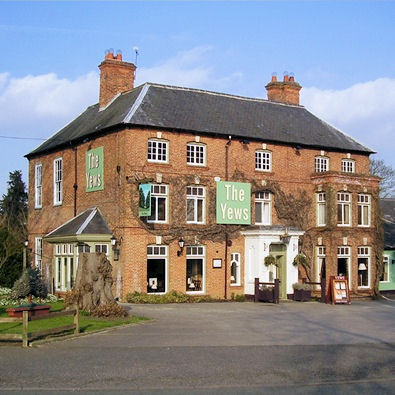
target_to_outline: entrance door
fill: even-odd
[[[278,278],[280,281],[280,299],[287,299],[287,293],[286,289],[287,287],[286,252],[286,244],[271,244],[269,250],[271,255],[275,257],[277,263],[276,268],[275,274],[277,275],[272,279]]]

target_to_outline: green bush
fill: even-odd
[[[115,302],[98,306],[93,310],[91,311],[90,315],[95,317],[102,318],[118,318],[127,317],[128,315],[127,311],[121,306],[119,305]]]
[[[41,274],[38,268],[34,268],[28,267],[23,272],[21,277],[17,280],[16,280],[12,289],[12,296],[17,299],[22,298],[29,296],[34,296],[40,298],[45,298],[48,293],[47,287],[42,280]]]
[[[6,288],[0,287],[0,306],[15,306],[21,304],[27,304],[28,302],[27,298],[21,298],[20,300],[20,304],[17,299],[12,296],[12,291],[10,288]],[[59,300],[55,295],[49,294],[48,294],[46,298],[39,298],[33,297],[32,300],[33,303],[38,303],[39,299],[41,303],[53,303],[59,301]]]
[[[158,295],[136,292],[130,293],[126,295],[126,300],[128,303],[145,304],[155,304],[178,303],[194,303],[215,302],[222,300],[219,298],[214,298],[208,295],[203,295],[199,296],[189,295],[173,290],[165,294]]]

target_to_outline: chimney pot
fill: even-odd
[[[122,61],[122,53],[119,49],[114,57],[114,51],[112,48],[105,51],[104,61],[99,65],[100,73],[100,89],[99,104],[100,108],[104,107],[118,94],[125,92],[134,88],[134,83],[136,66],[132,63]]]
[[[266,86],[268,100],[270,101],[287,104],[295,105],[299,105],[299,92],[301,88],[300,84],[295,82],[293,73],[284,72],[284,81],[278,81],[274,73],[272,75],[272,80]]]
[[[272,74],[272,79],[271,80],[272,82],[276,82],[277,80],[277,74],[278,73],[274,72]]]

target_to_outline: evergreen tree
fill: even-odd
[[[23,242],[27,235],[26,221],[27,215],[27,194],[25,184],[22,179],[22,175],[21,171],[17,170],[9,174],[8,188],[7,192],[0,201],[0,285],[9,285],[20,275],[22,266],[19,260],[22,255],[23,247]],[[7,267],[7,272],[3,269]]]

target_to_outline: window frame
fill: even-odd
[[[147,161],[151,163],[162,163],[166,164],[169,163],[169,142],[170,141],[161,139],[153,138],[149,138],[147,144]],[[165,153],[160,154],[158,151],[160,149],[164,150]],[[158,156],[163,156],[166,158],[164,159],[158,159]],[[159,143],[160,144],[164,145],[162,147],[158,147]],[[150,155],[155,157],[150,159]],[[150,147],[151,143],[153,145]],[[151,148],[151,153],[150,151]]]
[[[186,203],[186,210],[187,208],[186,217],[186,223],[191,224],[205,224],[206,198],[206,188],[203,186],[199,186],[193,185],[195,186],[187,186]],[[193,212],[194,220],[188,220],[188,201],[193,201]],[[195,195],[192,193],[188,193],[188,189],[191,189],[193,193],[194,188],[204,191],[202,195]],[[202,201],[201,211],[201,216],[202,220],[200,221],[198,220],[199,216],[199,206],[198,201]]]
[[[351,193],[347,192],[337,192],[337,199],[336,203],[337,213],[336,218],[337,216],[337,226],[342,227],[350,227],[352,223],[352,197]],[[350,200],[343,199],[339,199],[339,196],[343,196],[348,196]],[[341,220],[339,223],[339,205],[341,208]],[[348,212],[348,221],[346,224],[345,219],[347,217],[346,213],[346,209]]]
[[[169,251],[168,246],[160,244],[151,244],[147,245],[146,252],[146,267],[148,270],[148,259],[165,259],[165,270],[164,274],[165,274],[164,284],[165,292],[148,292],[148,284],[147,287],[147,294],[155,295],[159,295],[164,294],[168,292],[168,262],[169,264],[168,255]],[[148,277],[147,279],[147,285],[148,283]]]
[[[231,253],[230,262],[230,286],[241,286],[241,253],[239,252],[233,252]],[[231,280],[232,274],[232,263],[236,263],[236,277],[234,282],[232,284],[232,278]]]
[[[42,271],[42,267],[43,249],[43,238],[41,237],[35,237],[35,248],[34,252],[35,256],[35,267],[38,268],[39,268],[40,272]]]
[[[202,277],[201,282],[202,282],[200,291],[194,291],[186,290],[187,295],[188,294],[204,294],[205,292],[206,283],[205,279],[206,275],[206,251],[205,246],[199,245],[190,245],[186,246],[186,281],[188,280],[187,277],[188,274],[187,269],[187,264],[188,259],[201,259],[202,261]]]
[[[259,150],[255,150],[255,169],[256,171],[267,172],[272,172],[272,151],[263,149],[257,149]],[[264,157],[267,156],[266,158]]]
[[[320,282],[320,276],[322,269],[322,265],[324,261],[326,264],[326,247],[324,246],[317,246],[316,249],[316,256],[315,275],[315,280],[316,282]],[[321,289],[321,285],[316,285],[316,289]]]
[[[341,165],[342,167],[342,172],[347,173],[355,173],[355,160],[349,159],[342,159]]]
[[[59,157],[55,159],[54,158],[53,167],[53,201],[54,206],[62,205],[63,199],[63,158]]]
[[[38,209],[42,208],[42,163],[38,163],[36,164],[35,165],[35,188],[35,208]]]
[[[152,211],[151,216],[147,217],[147,223],[164,223],[162,224],[168,223],[169,219],[168,217],[169,213],[169,186],[166,184],[151,184],[151,211],[154,207],[156,210],[155,215],[155,219],[150,219],[153,215]],[[160,198],[164,198],[165,200],[165,219],[163,220],[158,220],[158,209],[159,205],[157,203]],[[158,188],[160,192],[160,188],[164,187],[166,192],[164,193],[158,192],[154,192],[154,188]],[[156,204],[154,205],[153,206],[152,199],[156,199]]]
[[[271,225],[272,223],[272,193],[269,191],[257,191],[259,192],[255,192],[254,197],[255,219],[255,224],[260,225]],[[257,221],[257,205],[260,205],[260,212],[262,221],[260,222]],[[268,208],[268,219],[266,222],[264,216],[265,212],[264,208],[267,204]],[[263,197],[257,196],[260,195],[263,194]],[[265,197],[265,194],[267,194],[268,198]]]
[[[186,161],[187,165],[192,166],[205,167],[206,165],[206,144],[194,142],[188,142],[186,146]],[[202,149],[202,161],[203,162],[199,163],[199,154],[197,148]],[[191,148],[190,150],[188,149]]]
[[[369,246],[358,246],[357,251],[357,263],[358,283],[358,289],[366,289],[370,288],[371,278],[371,259],[370,250],[371,250]],[[366,259],[367,261],[367,269],[366,267],[367,273],[367,285],[359,285],[360,278],[359,271],[360,273],[359,267],[360,263],[359,260],[361,259]]]
[[[384,279],[384,276],[382,281],[380,278],[380,283],[389,283],[391,278],[390,275],[390,260],[388,255],[383,254],[383,270],[382,275],[383,277],[385,272],[386,274],[387,279]],[[387,271],[384,270],[384,267],[387,266]]]
[[[110,252],[109,245],[106,243],[96,243],[94,244],[95,250],[95,252],[104,253],[105,253],[106,256],[109,256],[109,250]],[[104,246],[106,250],[107,251],[102,251],[103,249]],[[101,251],[96,251],[99,249]]]
[[[337,266],[338,264],[338,259],[341,258],[346,258],[347,260],[347,275],[349,287],[350,291],[352,287],[351,281],[352,283],[352,262],[351,257],[352,259],[351,250],[351,246],[342,245],[337,247],[337,253],[336,257],[337,261]]]
[[[358,194],[357,207],[357,223],[358,227],[370,227],[371,223],[371,195],[362,193]],[[367,221],[364,220],[366,220],[364,212],[364,207],[367,207]],[[363,200],[367,198],[367,200],[363,201]],[[363,223],[366,222],[368,223]]]
[[[324,192],[317,192],[316,195],[316,225],[319,227],[326,226],[326,193]],[[323,220],[324,218],[323,224],[321,221],[320,223],[321,215],[322,215],[321,210],[323,210]]]
[[[314,169],[316,173],[320,173],[329,171],[329,157],[320,155],[316,156],[315,155],[314,168]]]

